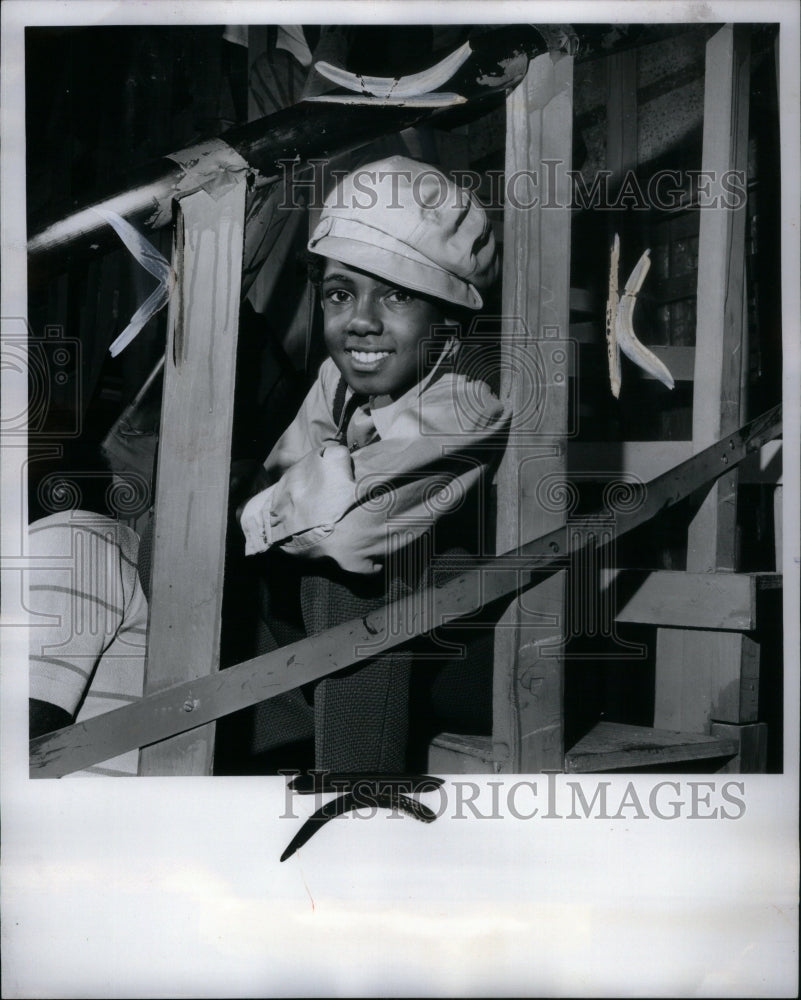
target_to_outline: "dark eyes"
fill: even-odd
[[[339,305],[343,305],[354,299],[354,294],[350,289],[333,287],[324,292],[324,300],[333,304]],[[392,305],[407,305],[415,301],[415,297],[410,293],[402,289],[392,289],[385,293],[382,297],[384,301]]]

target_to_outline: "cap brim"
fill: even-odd
[[[308,244],[309,250],[324,257],[364,270],[394,284],[473,310],[483,307],[483,299],[474,285],[439,267],[405,244],[360,223],[349,222],[347,235],[341,235],[341,220],[330,220],[336,222],[322,235],[313,234]]]

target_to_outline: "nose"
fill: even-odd
[[[383,330],[383,324],[379,314],[378,305],[370,294],[357,297],[349,322],[349,330],[356,335],[363,336],[371,334],[380,334]]]

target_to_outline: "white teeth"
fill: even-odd
[[[373,352],[365,352],[352,350],[351,352],[353,359],[361,363],[371,363],[388,356],[389,352],[387,351]]]

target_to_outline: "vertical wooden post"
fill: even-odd
[[[750,43],[748,26],[725,25],[707,42],[702,169],[711,179],[711,194],[720,200],[717,205],[700,208],[697,315],[693,411],[693,449],[699,451],[738,427],[740,420],[741,366],[746,364],[744,319],[745,247],[746,203],[733,208],[725,203],[725,188],[720,181],[728,171],[738,171],[745,178],[747,162],[750,77]],[[689,528],[687,567],[688,571],[736,570],[735,524],[737,483],[736,472],[719,479],[695,516]]]
[[[504,396],[514,409],[511,438],[498,474],[497,551],[509,549],[564,523],[565,511],[538,501],[536,485],[547,476],[560,483],[565,478],[568,399],[570,248],[570,170],[572,137],[572,57],[543,55],[532,62],[526,78],[507,101],[506,199],[504,225],[503,313],[504,317]],[[504,772],[563,769],[563,656],[561,649],[565,621],[564,574],[560,572],[526,594],[525,607],[544,611],[525,611],[520,601],[510,607],[496,628],[494,691],[493,753],[497,770]],[[539,203],[511,197],[513,179],[537,171],[539,179]],[[532,407],[532,373],[540,404]],[[517,185],[518,196],[526,188]]]
[[[738,632],[660,628],[657,634],[657,661],[660,666],[665,662],[679,665],[671,674],[657,668],[654,727],[661,729],[698,733],[709,732],[712,722],[740,724],[757,722],[760,657],[760,646],[746,635]]]
[[[777,573],[783,573],[783,486],[781,482],[775,487],[773,494],[774,547],[775,551],[775,568]]]
[[[745,370],[747,363],[747,297],[745,266],[746,205],[727,205],[721,180],[728,171],[746,172],[747,162],[750,77],[750,43],[748,26],[725,25],[707,42],[702,157],[703,185],[709,197],[718,198],[718,203],[699,206],[699,248],[693,410],[693,451],[698,451],[736,428],[743,421]],[[655,726],[691,732],[709,732],[714,723],[753,724],[756,719],[759,662],[756,644],[740,634],[693,630],[659,629],[657,635]],[[737,567],[736,521],[737,472],[722,477],[708,495],[689,526],[687,570],[697,572],[734,571]],[[733,696],[738,709],[730,707]]]
[[[214,198],[202,190],[180,199],[173,260],[179,280],[171,301],[159,451],[153,561],[145,693],[151,694],[178,682],[209,675],[218,669],[235,369],[241,278],[245,193],[243,178]],[[209,774],[213,763],[214,725],[210,724],[142,750],[139,773],[147,775]],[[188,698],[184,710],[193,711],[192,700]]]

